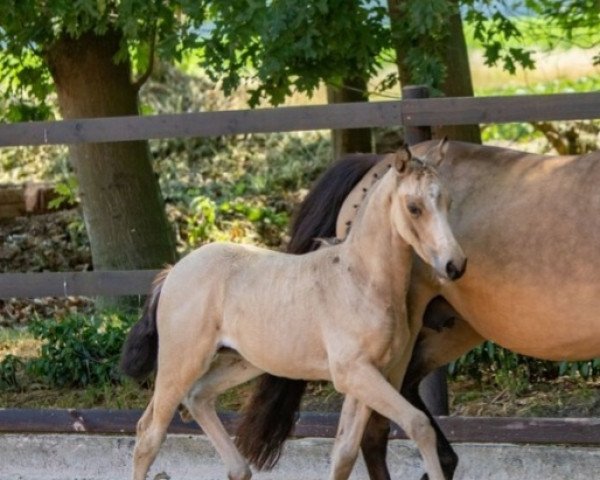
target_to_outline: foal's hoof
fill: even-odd
[[[165,472],[160,472],[152,479],[155,480],[169,480],[172,478]]]
[[[228,474],[228,480],[251,480],[252,474],[252,473],[249,467],[246,466],[244,467],[238,471],[231,472],[231,470]]]

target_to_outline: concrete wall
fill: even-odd
[[[129,478],[131,457],[134,441],[130,436],[57,435],[22,435],[0,434],[0,480],[111,480]],[[591,448],[552,446],[523,446],[496,444],[457,444],[456,449],[462,459],[455,479],[482,480],[589,480],[600,479],[600,448]],[[154,480],[181,479],[222,480],[226,477],[224,468],[205,436],[172,435],[168,437],[148,479]],[[320,480],[327,477],[332,439],[303,439],[290,441],[279,465],[273,472],[256,473],[253,478],[257,480]],[[422,474],[421,460],[410,441],[391,441],[389,456],[393,479],[418,480]],[[368,479],[362,460],[354,469],[352,479]]]

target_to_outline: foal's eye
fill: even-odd
[[[421,215],[422,211],[421,210],[417,205],[413,204],[408,204],[408,208],[407,206],[409,212],[413,217],[417,217]]]

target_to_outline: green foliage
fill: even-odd
[[[44,120],[52,117],[53,112],[51,101],[47,101],[52,89],[49,73],[44,66],[42,59],[32,51],[26,50],[24,46],[16,47],[11,50],[11,44],[7,39],[8,32],[5,23],[8,19],[2,15],[2,11],[5,7],[5,3],[0,3],[0,43],[5,44],[9,47],[0,54],[0,95],[6,103],[0,115],[0,119],[12,122],[18,122]]]
[[[176,230],[179,250],[183,253],[207,241],[220,240],[251,242],[270,247],[279,247],[284,239],[287,222],[302,193],[330,163],[331,153],[327,131],[279,134],[259,134],[205,138],[167,139],[150,142],[155,169],[159,174],[161,189],[168,206],[167,210]],[[233,97],[223,99],[215,93],[216,85],[204,77],[184,74],[176,68],[160,65],[160,77],[150,81],[141,91],[144,109],[149,112],[160,114],[175,110],[223,110],[235,108],[234,101],[243,102]]]
[[[400,11],[391,26],[387,10],[381,3],[368,0],[312,0],[305,2],[289,0],[206,0],[199,2],[188,0],[81,0],[75,3],[56,0],[8,0],[0,4],[0,43],[5,47],[0,55],[0,88],[9,103],[0,118],[15,122],[52,117],[52,81],[44,62],[46,49],[63,36],[77,38],[88,31],[100,35],[115,30],[123,39],[115,61],[130,61],[138,77],[152,66],[152,57],[181,63],[193,49],[202,55],[201,62],[214,81],[220,81],[227,95],[243,84],[248,88],[250,105],[254,106],[264,99],[277,106],[295,90],[312,94],[321,82],[339,86],[347,79],[375,77],[382,69],[382,62],[394,44],[401,52],[412,83],[423,83],[438,89],[446,76],[445,54],[448,20],[458,7],[453,0],[404,0],[391,3]],[[588,32],[586,47],[597,48],[598,4],[596,0],[460,0],[465,23],[475,40],[483,48],[487,65],[501,64],[508,71],[534,67],[530,47],[522,45],[523,36],[530,31],[531,22],[523,22],[513,12],[525,12],[538,19],[561,43],[580,44],[582,32]],[[398,74],[390,74],[379,88],[386,89],[398,82]]]
[[[221,80],[226,94],[247,83],[250,93],[249,105],[256,106],[263,98],[276,106],[295,90],[311,95],[321,82],[340,86],[343,79],[369,78],[380,72],[384,61],[389,59],[392,46],[402,53],[402,61],[412,83],[430,85],[435,92],[443,84],[446,74],[446,52],[448,36],[448,19],[457,12],[457,2],[446,0],[401,0],[389,2],[397,11],[391,22],[387,11],[377,2],[362,0],[341,0],[297,2],[290,0],[231,1],[219,0],[206,3],[211,27],[201,41],[203,48],[202,64],[214,80]],[[584,29],[590,39],[597,23],[598,9],[593,0],[573,0],[566,2],[543,0],[463,0],[459,2],[468,33],[483,50],[487,66],[498,65],[513,74],[518,68],[535,69],[532,44],[522,42],[535,20],[542,27],[552,26],[556,37],[573,45]],[[377,90],[387,90],[398,83],[398,73],[386,74]],[[525,21],[514,12],[525,12],[530,16]],[[560,3],[569,3],[568,9]]]
[[[534,63],[531,50],[519,46],[517,42],[522,38],[522,34],[514,19],[502,13],[501,9],[505,6],[505,2],[501,1],[492,5],[488,2],[470,2],[469,8],[465,17],[466,22],[473,26],[473,36],[484,48],[485,65],[494,66],[500,62],[504,70],[514,74],[518,66],[525,69],[534,69]],[[480,3],[484,3],[489,11],[484,11],[481,7]],[[488,9],[493,9],[492,13]]]
[[[545,28],[545,36],[550,47],[560,44],[565,44],[582,48],[597,49],[600,45],[600,29],[598,28],[600,15],[600,3],[596,0],[525,0],[525,5],[533,12],[538,15]],[[595,64],[600,63],[600,49],[595,57]]]
[[[547,51],[556,49],[567,50],[574,48],[593,49],[600,43],[600,28],[588,28],[583,26],[575,27],[569,35],[556,23],[537,14],[526,16],[508,17],[519,33],[507,42],[510,47],[520,46],[528,51],[539,50]],[[470,50],[483,48],[482,41],[475,39],[475,24],[471,22],[465,22],[464,27],[467,43]],[[484,20],[483,30],[489,30],[487,24],[488,20]]]
[[[248,240],[248,232],[244,221],[249,222],[254,225],[259,242],[278,245],[281,240],[281,235],[289,220],[287,212],[277,212],[273,209],[259,202],[252,205],[241,199],[227,200],[217,203],[208,197],[201,195],[190,201],[189,213],[186,217],[187,226],[186,231],[187,236],[186,240],[188,245],[196,246],[206,242],[223,240],[236,241]]]
[[[52,387],[84,387],[90,385],[118,383],[121,379],[118,369],[118,361],[127,331],[135,319],[131,316],[112,313],[103,313],[90,316],[74,314],[58,320],[37,318],[28,325],[28,332],[43,343],[38,357],[20,359],[12,355],[6,356],[0,363],[0,384],[14,388],[20,384],[20,375],[25,374],[29,380],[40,381]]]
[[[449,375],[454,378],[465,375],[480,381],[484,379],[491,380],[502,388],[508,388],[512,391],[522,391],[531,383],[557,378],[565,375],[573,377],[579,376],[586,379],[600,376],[600,359],[578,362],[554,362],[540,360],[517,354],[498,346],[489,340],[480,345],[450,364],[448,368]]]
[[[449,33],[448,28],[448,19],[458,7],[452,2],[445,0],[432,0],[424,2],[417,0],[396,1],[398,12],[395,16],[396,20],[391,25],[394,46],[396,50],[402,52],[404,66],[410,74],[410,83],[429,85],[435,92],[439,92],[439,88],[446,77],[446,66],[444,62],[444,52]]]
[[[533,69],[535,65],[531,55],[535,47],[547,49],[580,47],[590,49],[597,48],[600,44],[600,32],[598,25],[600,14],[600,4],[594,0],[462,0],[466,10],[465,19],[468,31],[468,36],[474,39],[477,45],[483,48],[487,66],[501,64],[505,70],[514,73],[516,68]],[[595,58],[595,64],[600,60],[600,52]]]
[[[56,183],[54,190],[56,196],[48,203],[48,207],[52,209],[57,209],[63,206],[72,206],[78,204],[78,198],[77,194],[78,184],[76,177],[70,174],[67,178],[60,182]]]
[[[173,206],[171,219],[176,223],[180,250],[186,251],[208,241],[221,240],[250,242],[270,247],[281,246],[294,203],[298,201],[301,190],[307,187],[327,166],[330,156],[329,142],[319,133],[298,134],[251,135],[218,140],[218,148],[206,150],[206,140],[162,141],[159,148],[180,153],[164,157],[158,153],[157,168],[161,173],[162,188],[168,203]],[[189,182],[181,183],[182,176],[188,176]]]
[[[298,2],[294,0],[255,1],[237,0],[217,0],[208,2],[209,19],[215,26],[203,40],[204,54],[202,62],[213,80],[222,79],[225,93],[229,94],[246,79],[252,79],[249,89],[251,106],[256,106],[263,97],[274,105],[280,104],[294,90],[311,94],[322,82],[340,84],[343,78],[364,78],[374,75],[379,68],[378,52],[389,43],[389,34],[384,22],[386,11],[375,2],[364,0],[316,0],[305,2]]]
[[[66,2],[62,0],[7,0],[0,3],[0,44],[4,45],[0,58],[0,90],[10,106],[7,111],[0,113],[0,120],[21,121],[48,118],[52,113],[50,94],[53,90],[51,76],[43,60],[48,47],[63,36],[78,38],[83,34],[91,32],[100,36],[110,31],[117,31],[123,39],[115,61],[130,60],[139,75],[150,65],[151,51],[159,57],[177,61],[182,59],[184,50],[198,47],[198,31],[204,19],[204,12],[195,1],[187,0],[80,0],[76,2]]]
[[[40,357],[30,360],[27,365],[28,372],[37,377],[45,379],[50,385],[61,387],[66,386],[73,387],[116,382],[120,377],[117,367],[119,355],[127,332],[134,319],[130,316],[104,313],[91,316],[77,314],[58,320],[38,319],[28,326],[29,331],[42,342]]]

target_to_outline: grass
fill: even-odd
[[[40,341],[34,338],[32,334],[23,329],[0,327],[0,362],[8,355],[12,355],[27,358],[35,357],[39,354],[40,346]]]
[[[147,389],[142,389],[133,384],[129,385],[112,386],[108,385],[92,386],[85,389],[52,389],[39,384],[31,384],[24,390],[5,390],[0,393],[0,408],[71,408],[75,406],[82,408],[124,409],[137,408],[145,408],[150,398],[151,390]]]
[[[494,384],[477,382],[471,379],[465,377],[450,381],[449,390],[451,415],[470,416],[513,416],[536,417],[596,417],[600,415],[600,381],[561,377],[555,380],[528,384],[527,388],[516,391],[509,388],[499,388]]]

